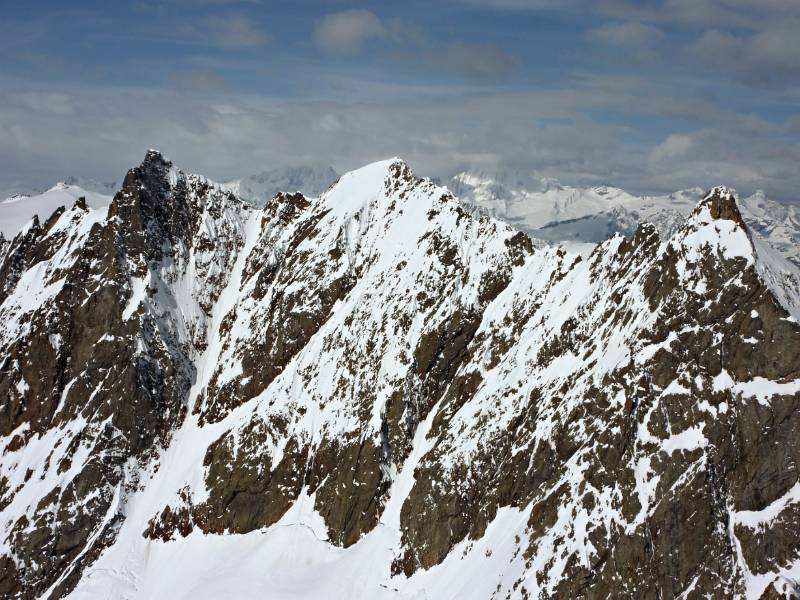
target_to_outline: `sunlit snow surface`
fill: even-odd
[[[524,578],[531,593],[549,595],[572,554],[586,564],[595,550],[586,533],[591,520],[615,520],[632,529],[641,524],[654,502],[658,481],[648,456],[640,456],[634,467],[635,491],[643,508],[629,523],[611,508],[610,498],[599,492],[594,509],[568,499],[554,524],[541,539],[531,565],[515,555],[515,537],[525,538],[530,509],[501,508],[480,540],[459,542],[440,565],[407,577],[390,575],[389,565],[400,553],[400,510],[414,483],[414,472],[437,441],[428,436],[437,406],[417,428],[409,458],[396,470],[379,526],[345,550],[326,542],[326,525],[314,509],[314,498],[303,495],[275,526],[243,535],[204,535],[198,531],[167,543],[142,536],[148,522],[167,505],[177,506],[177,492],[186,487],[195,503],[207,496],[203,458],[209,445],[227,431],[235,432],[254,418],[296,414],[297,405],[308,407],[303,417],[290,420],[285,438],[268,440],[265,450],[276,465],[284,450],[288,434],[307,441],[365,430],[367,436],[380,430],[380,409],[393,389],[386,382],[406,376],[408,367],[401,358],[404,340],[388,339],[368,385],[376,400],[368,424],[360,422],[354,408],[333,393],[336,382],[350,376],[340,367],[346,358],[359,357],[368,341],[348,334],[347,316],[357,315],[366,330],[378,331],[390,314],[416,314],[414,297],[426,275],[436,278],[434,259],[425,252],[421,238],[432,227],[454,240],[457,253],[469,259],[470,275],[446,291],[448,302],[469,307],[477,301],[480,277],[496,268],[515,230],[497,221],[460,219],[456,210],[435,204],[444,191],[428,183],[402,200],[386,192],[384,180],[396,161],[390,159],[347,174],[311,208],[325,214],[316,237],[302,244],[344,248],[345,269],[362,269],[361,277],[327,322],[265,391],[230,411],[219,423],[202,425],[191,411],[139,491],[124,498],[119,487],[110,510],[124,510],[125,518],[116,541],[85,572],[70,598],[278,598],[323,598],[484,599]],[[487,367],[483,356],[475,359],[485,381],[454,416],[437,456],[444,472],[478,452],[515,415],[517,400],[535,389],[558,390],[573,372],[577,392],[564,394],[564,409],[581,400],[579,392],[629,360],[639,365],[678,339],[672,336],[661,344],[628,343],[657,320],[640,290],[639,274],[618,284],[594,274],[613,273],[615,257],[624,239],[614,235],[594,255],[595,244],[571,241],[567,250],[545,245],[512,270],[510,285],[487,306],[477,335],[494,331],[512,336],[503,320],[517,309],[538,303],[517,342],[496,366]],[[194,326],[208,332],[208,345],[197,361],[197,378],[188,402],[192,406],[216,374],[222,383],[241,376],[239,344],[254,334],[248,325],[268,304],[252,298],[253,279],[246,276],[247,257],[259,248],[280,247],[288,242],[279,231],[263,231],[259,210],[225,211],[223,221],[203,221],[200,235],[213,239],[222,225],[244,237],[238,254],[221,257],[197,253],[184,274],[174,278],[168,291],[154,274],[135,280],[123,318],[134,319],[140,312],[165,310],[167,297],[181,340],[191,338]],[[730,221],[717,222],[701,209],[677,235],[660,242],[657,255],[672,249],[679,254],[678,274],[685,287],[703,290],[696,263],[703,249],[753,264],[794,319],[800,305],[795,268],[765,244],[754,243]],[[528,362],[577,310],[591,323],[618,304],[612,293],[619,293],[636,318],[595,334],[605,342],[582,357],[567,352],[533,373]],[[44,463],[51,436],[72,435],[85,424],[77,420],[33,440],[18,453],[2,456],[2,467],[20,461],[34,466],[36,475],[0,517],[19,516],[58,482],[46,478]],[[26,272],[6,316],[17,334],[26,326],[21,316],[47,301],[59,281],[39,272]],[[729,390],[762,404],[774,393],[798,393],[799,382],[736,381],[724,371],[712,383],[716,390]],[[640,443],[657,443],[665,454],[704,448],[708,442],[700,425],[676,432],[660,441],[647,430],[647,414],[636,435]],[[104,218],[106,197],[80,194],[99,209],[86,213],[54,265],[67,265],[93,223]],[[800,499],[795,488],[762,511],[735,513],[736,523],[757,528]],[[223,271],[227,277],[209,316],[201,313],[196,300],[207,292],[206,276]],[[575,490],[588,466],[579,451],[567,461],[561,484]],[[552,412],[539,415],[535,435],[546,440],[559,418]],[[68,204],[77,192],[53,188],[41,206]],[[756,598],[774,575],[747,574],[748,591]],[[418,338],[428,324],[412,317],[409,338]],[[677,380],[662,390],[663,395],[687,393]],[[400,261],[407,263],[387,286],[383,278]],[[220,332],[224,317],[236,314],[225,334]],[[56,225],[54,233],[72,217],[65,213]],[[800,563],[786,569],[786,578],[800,570]],[[78,454],[72,464],[80,469],[83,456]],[[468,427],[479,420],[486,424],[480,429]]]
[[[28,196],[16,196],[0,201],[0,232],[9,240],[37,214],[42,223],[56,210],[62,206],[67,209],[71,208],[80,197],[84,197],[88,207],[96,209],[108,207],[112,200],[111,196],[85,190],[77,186],[60,183],[40,195]]]

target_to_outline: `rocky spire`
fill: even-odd
[[[733,221],[747,231],[747,227],[738,208],[734,190],[723,186],[717,186],[712,188],[698,204],[695,213],[703,207],[708,207],[711,217],[715,219],[729,220]]]
[[[159,150],[151,148],[146,152],[142,165],[150,163],[172,165],[171,161],[165,158]]]

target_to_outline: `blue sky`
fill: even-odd
[[[418,173],[444,177],[462,168],[521,169],[574,184],[611,184],[646,193],[725,183],[747,193],[760,187],[778,199],[797,201],[800,173],[800,2],[789,0],[460,0],[355,3],[328,1],[144,0],[137,2],[4,2],[0,35],[0,191],[42,186],[72,174],[115,181],[151,147],[158,147],[183,168],[225,180],[281,165],[330,164],[341,171],[388,156],[403,155]]]

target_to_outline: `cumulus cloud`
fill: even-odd
[[[675,134],[671,134],[661,143],[654,147],[649,156],[650,162],[657,165],[664,162],[679,160],[683,158],[692,150],[694,144],[691,135]]]
[[[608,23],[590,30],[587,36],[589,40],[596,44],[592,51],[605,50],[612,65],[618,62],[620,54],[624,54],[626,64],[636,63],[650,63],[656,61],[663,55],[663,51],[666,46],[663,42],[665,37],[664,33],[656,27],[636,21],[628,21],[619,23]]]
[[[688,134],[668,136],[649,156],[646,174],[648,179],[658,186],[671,185],[675,188],[695,186],[708,187],[718,184],[733,185],[740,193],[749,193],[756,189],[764,189],[785,201],[798,202],[796,188],[796,169],[791,163],[800,160],[800,149],[793,145],[782,143],[752,127],[729,126],[718,128],[703,128]]]
[[[608,46],[626,49],[638,49],[638,56],[656,56],[652,49],[655,42],[664,42],[671,62],[695,70],[698,61],[729,77],[733,74],[740,82],[754,86],[788,87],[800,81],[800,3],[796,0],[655,0],[644,2],[633,0],[597,0],[591,7],[599,14],[625,20],[620,24],[604,25],[590,31],[591,38]],[[682,52],[683,48],[675,45],[675,35],[670,39],[664,35],[665,31],[671,34],[696,35],[695,42],[689,46],[689,53]],[[660,24],[660,29],[655,28],[654,23]]]
[[[735,74],[747,82],[760,84],[786,86],[800,81],[800,20],[796,23],[780,25],[749,35],[736,35],[727,31],[714,29],[706,31],[697,41],[692,48],[693,54],[713,67]]]
[[[386,26],[375,14],[367,10],[349,10],[328,15],[319,20],[315,25],[313,37],[318,47],[324,51],[336,54],[349,55],[357,53],[367,41],[386,37],[388,33]]]
[[[511,71],[514,65],[514,58],[493,44],[458,42],[441,45],[432,45],[418,28],[407,21],[396,19],[384,21],[368,10],[349,10],[329,15],[317,21],[313,35],[316,45],[325,52],[338,55],[354,55],[361,51],[368,41],[380,39],[392,44],[394,48],[392,56],[402,61],[414,63],[425,69],[473,79],[495,80],[505,78]]]

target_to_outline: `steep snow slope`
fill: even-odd
[[[338,174],[331,166],[305,166],[275,168],[244,178],[227,182],[223,186],[255,206],[261,207],[278,192],[300,192],[306,196],[313,197],[318,196],[332,185],[338,179]]]
[[[749,226],[753,230],[771,246],[777,250],[796,265],[800,266],[800,211],[796,206],[782,204],[769,199],[760,191],[742,201],[742,213]]]
[[[100,209],[108,206],[111,202],[111,196],[88,191],[80,187],[63,183],[59,183],[50,189],[39,195],[31,196],[14,196],[0,201],[0,233],[7,238],[11,238],[37,214],[41,219],[47,219],[59,206],[71,207],[79,197],[84,197],[89,207],[95,209]]]
[[[258,211],[202,177],[183,174],[154,151],[128,174],[106,217],[79,205],[18,235],[5,252],[0,310],[2,474],[0,592],[9,597],[139,598],[170,597],[449,598],[758,596],[791,590],[800,571],[797,488],[800,380],[797,272],[747,230],[730,190],[714,188],[671,237],[661,239],[653,226],[640,226],[629,240],[615,235],[586,255],[534,244],[506,224],[466,209],[445,189],[415,178],[404,162],[393,158],[347,174],[319,198],[280,193]]]

